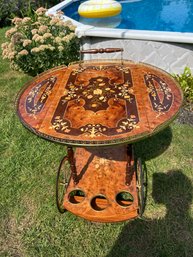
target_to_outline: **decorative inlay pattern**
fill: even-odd
[[[170,88],[168,86],[164,81],[157,76],[152,74],[148,74],[144,76],[145,80],[145,83],[147,87],[147,91],[149,94],[149,96],[153,110],[157,112],[158,114],[159,115],[155,117],[157,117],[162,114],[169,111],[169,110],[172,105],[173,99],[173,95]],[[161,98],[162,96],[162,100]]]
[[[23,124],[35,133],[50,140],[72,145],[81,145],[86,146],[119,144],[133,142],[150,135],[158,131],[169,124],[178,112],[182,102],[182,95],[176,81],[167,73],[152,66],[141,63],[138,64],[128,61],[121,62],[120,60],[114,61],[109,60],[101,61],[95,60],[73,64],[68,67],[58,67],[43,74],[41,80],[41,75],[34,79],[32,83],[27,85],[26,89],[23,89],[18,99],[17,111]]]
[[[39,83],[32,88],[28,95],[26,99],[26,111],[31,114],[35,115],[39,113],[42,109],[47,100],[49,95],[50,95],[55,84],[57,80],[57,78],[51,76],[51,77],[44,80]],[[43,91],[39,99],[37,99],[39,95],[40,91],[43,87]]]
[[[140,127],[136,125],[139,121],[135,96],[133,94],[131,74],[129,68],[120,65],[114,66],[101,66],[89,66],[83,69],[81,66],[71,72],[64,91],[64,95],[61,97],[52,119],[53,128],[58,132],[64,134],[69,133],[72,135],[79,135],[84,134],[89,137],[93,138],[102,135],[112,135],[130,131],[134,128]],[[93,116],[100,114],[100,111],[106,112],[110,109],[124,112],[124,117],[116,117],[116,123],[111,126],[106,126],[100,123],[96,123],[94,119],[90,123],[83,126],[76,126],[70,125],[71,118],[69,113],[72,102],[69,101],[73,101],[73,107],[81,107],[77,110],[83,111],[87,110],[92,112]],[[88,74],[91,76],[83,83],[78,75],[81,74],[81,78],[84,74]],[[109,72],[115,76],[109,77],[108,75]]]

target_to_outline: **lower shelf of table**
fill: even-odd
[[[132,149],[128,150],[128,146],[121,146],[121,147],[89,149],[83,148],[77,148],[75,152],[74,158],[76,169],[76,184],[72,175],[71,177],[63,199],[63,208],[71,212],[76,215],[91,221],[100,222],[115,222],[122,221],[134,218],[138,216],[139,210],[138,192],[136,172],[134,166],[134,161]]]

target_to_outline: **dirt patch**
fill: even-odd
[[[3,225],[2,227],[3,231],[3,235],[0,238],[0,249],[1,247],[0,255],[19,257],[23,257],[27,256],[25,252],[24,247],[22,243],[22,236],[20,232],[19,231],[17,221],[15,217],[9,217],[9,218],[5,220]]]
[[[181,108],[181,109],[179,114],[175,122],[178,123],[183,124],[187,124],[191,126],[193,126],[193,104],[187,104],[185,105]]]
[[[37,207],[33,204],[32,200],[25,197],[22,201],[21,205],[23,205],[26,207],[26,211],[23,215],[21,219],[18,220],[14,214],[12,214],[6,218],[5,217],[4,223],[3,221],[1,225],[0,242],[0,256],[26,257],[29,254],[26,254],[26,250],[22,239],[24,232],[29,229],[34,224],[35,220],[35,215]]]

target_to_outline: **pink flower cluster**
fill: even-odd
[[[26,17],[22,19],[17,17],[12,20],[14,27],[8,30],[5,35],[8,42],[1,45],[3,58],[6,59],[6,58],[10,60],[12,66],[17,66],[22,64],[23,66],[28,65],[27,62],[20,60],[27,60],[27,59],[31,62],[30,66],[33,66],[33,61],[35,66],[37,66],[36,59],[41,60],[42,64],[37,64],[41,66],[46,62],[47,59],[51,59],[54,52],[55,59],[61,57],[63,53],[65,53],[67,46],[72,40],[76,38],[75,33],[75,27],[71,21],[63,21],[61,18],[62,12],[58,12],[57,16],[50,16],[46,15],[46,9],[42,7],[37,9],[35,13],[35,18]],[[38,58],[33,57],[37,56]]]

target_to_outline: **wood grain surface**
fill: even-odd
[[[99,222],[115,222],[122,221],[138,217],[138,197],[136,175],[134,168],[134,160],[132,156],[128,156],[133,152],[128,153],[127,146],[117,146],[112,148],[77,148],[75,154],[75,159],[77,175],[77,183],[74,183],[74,179],[71,177],[63,202],[64,208],[76,215],[77,215],[88,220]],[[120,197],[125,195],[130,194],[132,198],[129,200],[125,200]]]
[[[155,67],[146,64],[133,62],[124,60],[122,65],[122,60],[93,60],[72,64],[67,67],[58,67],[41,74],[30,82],[23,88],[18,96],[17,103],[17,112],[23,124],[32,131],[42,137],[65,144],[81,146],[101,146],[134,142],[157,132],[169,124],[177,114],[182,103],[183,98],[177,82],[167,73]]]

